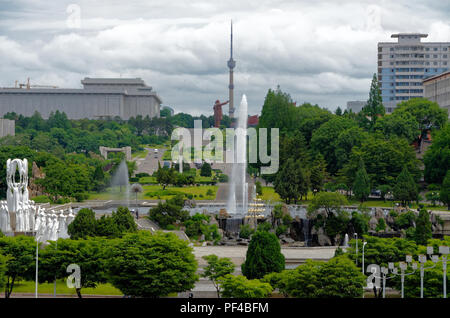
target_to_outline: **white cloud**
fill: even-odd
[[[141,77],[161,95],[165,104],[173,106],[177,111],[212,114],[212,104],[217,99],[224,100],[228,98],[228,71],[226,65],[229,55],[229,20],[234,20],[234,57],[237,63],[235,74],[236,102],[244,92],[248,96],[250,113],[259,112],[267,90],[278,85],[300,103],[306,101],[331,108],[344,105],[347,100],[366,99],[372,75],[376,70],[376,46],[378,41],[390,41],[390,34],[397,32],[426,32],[430,34],[428,41],[450,41],[450,26],[445,18],[448,14],[449,6],[426,5],[418,1],[377,2],[373,1],[243,1],[233,0],[224,2],[200,0],[190,1],[148,1],[130,0],[126,2],[115,0],[78,1],[81,11],[81,29],[68,29],[65,22],[67,18],[66,7],[73,1],[50,2],[42,0],[20,1],[0,5],[0,66],[3,70],[0,85],[13,85],[15,79],[25,80],[27,76],[42,84],[53,84],[63,87],[79,87],[81,79],[86,76],[108,76]]]

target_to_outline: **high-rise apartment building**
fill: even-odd
[[[427,34],[413,33],[401,33],[391,35],[392,38],[398,39],[397,42],[378,42],[378,78],[380,85],[383,102],[387,113],[391,113],[398,103],[417,97],[424,97],[423,79],[448,71],[450,68],[450,42],[422,42],[421,39],[427,37]]]

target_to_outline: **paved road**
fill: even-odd
[[[146,157],[144,158],[134,158],[133,161],[135,161],[137,166],[136,173],[143,173],[143,172],[151,174],[158,169],[158,160],[160,163],[162,167],[162,158],[166,149],[158,149],[158,153],[155,158],[154,149],[155,148],[151,148],[145,147],[145,148],[148,152]]]

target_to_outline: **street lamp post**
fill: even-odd
[[[365,245],[368,243],[365,241],[363,241],[362,254],[362,271],[364,275],[365,258],[364,260],[364,251]]]
[[[439,248],[439,252],[442,256],[443,270],[443,298],[447,298],[446,282],[447,278],[446,276],[447,264],[447,256],[449,253],[449,247],[447,246],[440,246]]]
[[[356,254],[355,263],[356,261],[356,265],[357,267],[358,261],[357,263],[358,259],[358,244],[357,233],[354,233],[355,240],[356,244],[355,250]]]
[[[433,246],[427,246],[427,254],[431,256],[431,260],[433,261],[434,265],[429,267],[425,267],[425,264],[427,260],[427,256],[422,254],[420,256],[419,254],[420,270],[420,297],[423,298],[423,289],[424,271],[425,269],[429,269],[434,268],[439,260],[439,256],[437,255],[432,255],[434,251],[434,250]]]
[[[400,274],[398,274],[398,270],[392,262],[388,263],[388,267],[392,272],[395,275],[400,275],[401,279],[401,298],[404,298],[404,277],[407,276],[414,274],[417,268],[417,263],[413,263],[412,262],[412,256],[407,254],[406,258],[406,262],[400,262],[399,264],[400,270]],[[405,273],[409,263],[413,264],[411,266],[413,270],[413,271],[409,273]]]

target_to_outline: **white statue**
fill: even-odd
[[[66,224],[67,216],[63,213],[62,212],[59,216],[59,222],[58,237],[61,238],[69,238],[69,236],[67,230],[67,222]]]
[[[53,224],[51,234],[52,234],[50,240],[56,241],[58,239],[59,231],[59,218],[58,214],[53,214]]]

